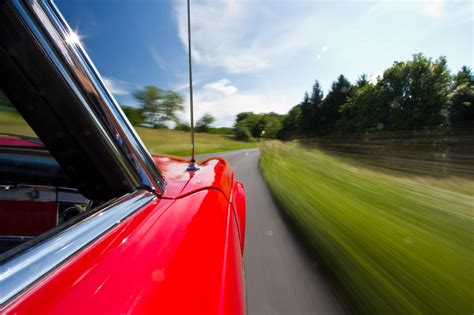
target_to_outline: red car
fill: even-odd
[[[14,0],[0,2],[0,115],[12,115],[18,111],[39,138],[14,134],[0,135],[0,314],[241,314],[245,312],[242,259],[245,234],[245,195],[243,185],[235,180],[228,164],[223,159],[212,159],[201,162],[197,171],[187,171],[188,161],[178,158],[149,154],[104,83],[94,66],[55,6],[50,1]]]

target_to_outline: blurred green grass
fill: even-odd
[[[186,132],[166,129],[156,129],[139,127],[135,127],[140,137],[151,153],[158,153],[181,156],[189,156],[191,153],[190,132]],[[238,141],[231,135],[196,133],[196,154],[213,153],[248,148],[253,148],[258,145],[254,142],[246,142]],[[5,110],[0,110],[0,132],[32,136],[36,135],[17,112]]]
[[[28,136],[35,136],[34,132],[23,119],[20,114],[15,111],[7,110],[0,110],[0,132],[5,133],[16,134]]]
[[[474,186],[471,180],[452,178],[447,179],[400,176],[393,172],[383,172],[360,165],[356,162],[315,149],[300,146],[295,143],[282,143],[274,141],[262,144],[261,171],[273,194],[286,214],[293,222],[335,282],[340,291],[350,301],[356,313],[373,314],[409,314],[418,313],[441,314],[472,314],[474,310],[474,277],[473,273],[474,259],[473,227]]]

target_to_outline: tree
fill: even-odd
[[[236,115],[236,120],[235,124],[237,125],[240,122],[246,120],[250,117],[254,115],[256,115],[252,112],[241,112]]]
[[[336,124],[336,128],[342,131],[361,134],[370,131],[382,130],[386,128],[389,117],[390,109],[390,104],[383,97],[383,92],[382,88],[379,84],[375,85],[368,83],[357,89],[354,95],[348,98],[344,104],[340,108],[341,117]]]
[[[261,137],[273,139],[275,139],[282,128],[283,118],[284,120],[284,115],[280,115],[276,113],[272,112],[271,112],[267,114],[264,114],[261,120],[261,124],[263,125],[263,132],[261,133]]]
[[[236,121],[234,126],[237,130],[238,125],[241,130],[244,126],[251,134],[255,138],[261,137],[262,133],[264,130],[264,123],[262,120],[264,114],[256,114],[252,112],[241,112],[236,117]]]
[[[340,107],[345,103],[346,99],[352,95],[353,91],[351,83],[341,74],[336,81],[333,82],[331,89],[322,103],[319,111],[320,121],[319,126],[321,135],[327,134],[333,132],[337,121],[340,117]]]
[[[365,85],[370,83],[368,79],[368,77],[366,73],[365,73],[361,75],[356,82],[355,88],[361,88],[365,86]]]
[[[402,130],[431,130],[447,125],[447,108],[446,108],[451,77],[447,68],[446,58],[441,57],[433,62],[431,58],[427,58],[421,54],[415,54],[412,60],[405,62],[396,62],[389,69],[385,70],[382,80],[376,83],[381,85],[384,96],[391,106],[389,123],[391,129]]]
[[[160,89],[155,86],[146,86],[143,90],[139,90],[135,91],[133,95],[140,104],[143,111],[146,115],[154,114],[160,112],[160,106],[159,102],[162,97]]]
[[[146,121],[156,127],[165,126],[168,121],[178,122],[177,113],[179,111],[183,111],[184,109],[182,96],[175,92],[162,90],[155,86],[146,86],[144,89],[136,91],[133,95],[140,104],[144,116]]]
[[[250,141],[254,140],[254,139],[247,126],[245,126],[245,124],[241,122],[240,122],[236,124],[235,129],[235,135],[237,140],[244,141]]]
[[[211,115],[207,113],[206,113],[197,121],[196,126],[196,131],[201,132],[207,132],[210,127],[215,120],[215,118]]]
[[[141,108],[132,107],[124,105],[121,105],[123,111],[129,120],[131,124],[135,126],[143,123],[145,119],[143,112]]]
[[[276,138],[282,127],[284,116],[273,112],[262,114],[256,114],[252,112],[241,112],[236,117],[236,121],[234,125],[235,132],[237,137],[240,138],[250,140],[253,138],[259,138],[263,137],[268,138]],[[247,136],[247,133],[250,133],[250,137]]]
[[[161,110],[162,120],[169,121],[173,121],[177,124],[179,120],[177,116],[177,112],[182,112],[184,109],[183,103],[184,103],[183,97],[179,94],[175,92],[171,91],[163,91],[162,94],[163,96],[161,104]]]
[[[282,125],[282,128],[278,134],[278,138],[284,139],[288,139],[292,138],[296,136],[300,133],[301,109],[302,105],[300,104],[293,107],[284,118]]]
[[[308,97],[308,93],[305,93],[303,101],[301,104],[301,123],[300,121],[301,128],[301,132],[306,135],[315,135],[319,134],[320,128],[320,108],[322,104],[323,97],[323,93],[318,81],[317,80],[313,86],[312,93],[310,98]]]
[[[450,122],[453,129],[468,128],[474,127],[474,75],[469,67],[465,66],[453,77],[453,85],[450,93],[448,97],[449,99],[449,108]]]

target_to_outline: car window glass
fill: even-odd
[[[34,243],[45,235],[58,228],[76,221],[78,217],[84,217],[94,204],[81,194],[43,144],[37,137],[35,133],[17,110],[14,103],[0,89],[0,263],[22,248],[29,247],[27,242]]]
[[[22,137],[32,137],[36,138],[36,134],[34,132],[16,109],[16,108],[0,88],[0,134],[14,136],[12,135],[16,135]],[[5,145],[7,139],[3,139],[0,143],[0,145]]]

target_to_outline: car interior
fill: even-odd
[[[0,127],[0,262],[3,257],[9,256],[7,252],[26,242],[55,228],[69,224],[86,212],[90,211],[95,204],[81,194],[43,144],[34,134],[22,117],[4,94],[0,90],[0,112],[2,123]],[[8,119],[22,122],[23,130],[9,130]]]

